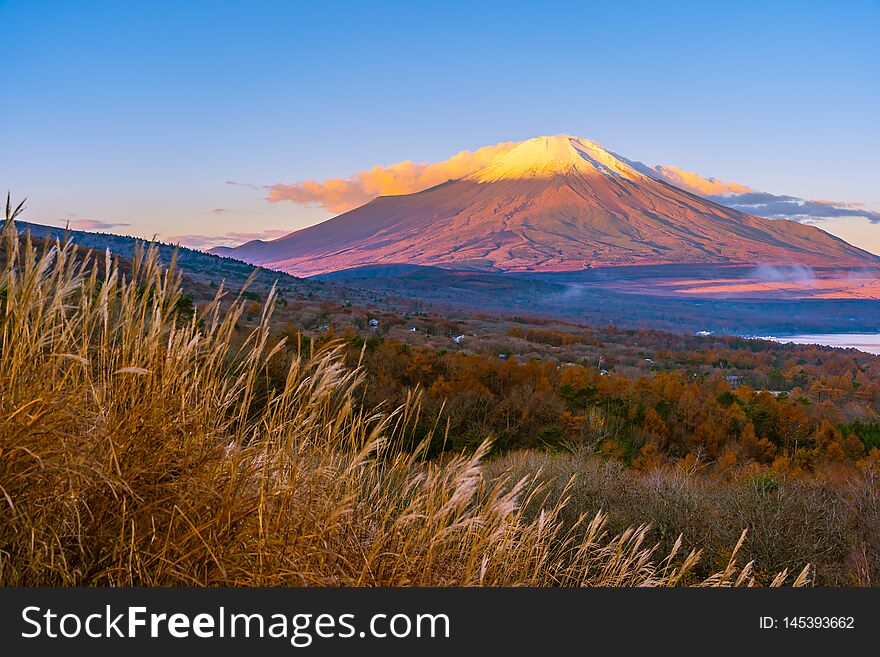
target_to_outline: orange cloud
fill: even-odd
[[[820,199],[815,199],[811,201],[818,204],[835,206],[852,207],[864,207],[866,203],[860,202],[842,202],[830,200]]]
[[[319,181],[311,180],[289,184],[278,183],[269,187],[268,201],[272,202],[287,201],[303,204],[317,204],[331,211],[340,213],[361,205],[378,196],[406,194],[420,191],[455,178],[466,176],[487,165],[516,146],[517,142],[504,142],[491,146],[487,146],[474,151],[462,151],[445,161],[437,163],[418,163],[406,161],[386,166],[377,166],[349,177]]]
[[[671,184],[696,194],[706,196],[713,196],[731,194],[741,194],[753,191],[750,187],[735,183],[718,180],[714,178],[706,178],[694,173],[683,170],[673,166],[658,165],[651,168],[659,174],[662,179]]]
[[[452,179],[465,177],[494,162],[522,142],[504,142],[472,151],[462,151],[447,160],[437,163],[420,163],[406,161],[384,166],[377,166],[345,178],[332,178],[321,181],[310,180],[288,184],[282,183],[266,186],[269,202],[291,201],[300,204],[316,204],[332,212],[341,213],[364,204],[377,196],[415,193]],[[639,163],[631,163],[640,170],[693,193],[704,196],[717,196],[748,193],[754,191],[748,186],[701,176],[673,166],[658,165],[649,167]]]

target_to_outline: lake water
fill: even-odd
[[[869,353],[880,355],[880,333],[860,334],[842,334],[812,334],[772,337],[776,341],[782,343],[792,342],[796,344],[816,344],[844,348],[854,348]]]

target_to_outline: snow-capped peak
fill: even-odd
[[[635,179],[641,175],[627,163],[606,150],[596,143],[579,137],[562,135],[558,136],[543,136],[523,141],[492,163],[467,177],[467,179],[479,182],[493,182],[508,179],[546,178],[575,171],[584,174],[599,172],[606,175]]]

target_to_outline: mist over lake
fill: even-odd
[[[880,333],[840,333],[838,334],[809,334],[789,336],[781,336],[772,338],[781,343],[810,344],[816,344],[840,348],[854,348],[867,353],[880,354]]]

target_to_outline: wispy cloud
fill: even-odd
[[[225,183],[227,185],[234,186],[238,186],[245,187],[256,190],[263,190],[268,189],[272,186],[266,185],[257,185],[250,183],[231,180],[226,180]]]
[[[707,198],[716,202],[749,214],[776,219],[789,219],[800,221],[846,217],[864,217],[872,223],[880,223],[880,213],[864,208],[862,203],[840,202],[824,200],[809,200],[787,195],[776,195],[764,192],[750,192],[741,194],[711,195]]]
[[[338,214],[363,204],[378,196],[406,194],[420,191],[447,181],[468,175],[485,166],[514,147],[516,142],[505,142],[473,151],[462,151],[447,160],[437,163],[420,163],[406,161],[386,166],[377,166],[349,177],[323,180],[310,180],[289,184],[279,183],[269,186],[268,200],[272,202],[289,201],[301,204],[316,204]]]
[[[165,241],[186,246],[197,249],[206,249],[218,246],[234,246],[257,239],[268,240],[280,237],[289,233],[291,231],[274,229],[260,232],[239,232],[233,231],[218,235],[188,234],[165,236]]]
[[[677,167],[666,165],[657,165],[649,167],[656,176],[673,185],[680,188],[702,196],[746,193],[754,191],[747,186],[741,184],[719,180],[715,178],[701,176],[695,173],[686,171]]]
[[[709,178],[668,165],[649,165],[639,162],[629,162],[636,168],[646,174],[706,198],[715,202],[751,215],[774,219],[787,219],[803,222],[812,222],[839,217],[863,217],[874,223],[880,223],[880,213],[865,208],[863,203],[835,201],[824,199],[810,200],[788,195],[778,195],[759,191],[742,184]]]
[[[830,205],[841,205],[849,207],[862,207],[866,205],[865,203],[861,202],[850,202],[842,203],[837,201],[820,199],[816,199],[812,201],[814,203]]]
[[[105,221],[88,218],[69,218],[55,223],[61,223],[68,226],[73,230],[96,231],[103,231],[121,227],[126,227],[131,225],[128,223],[109,221]]]

